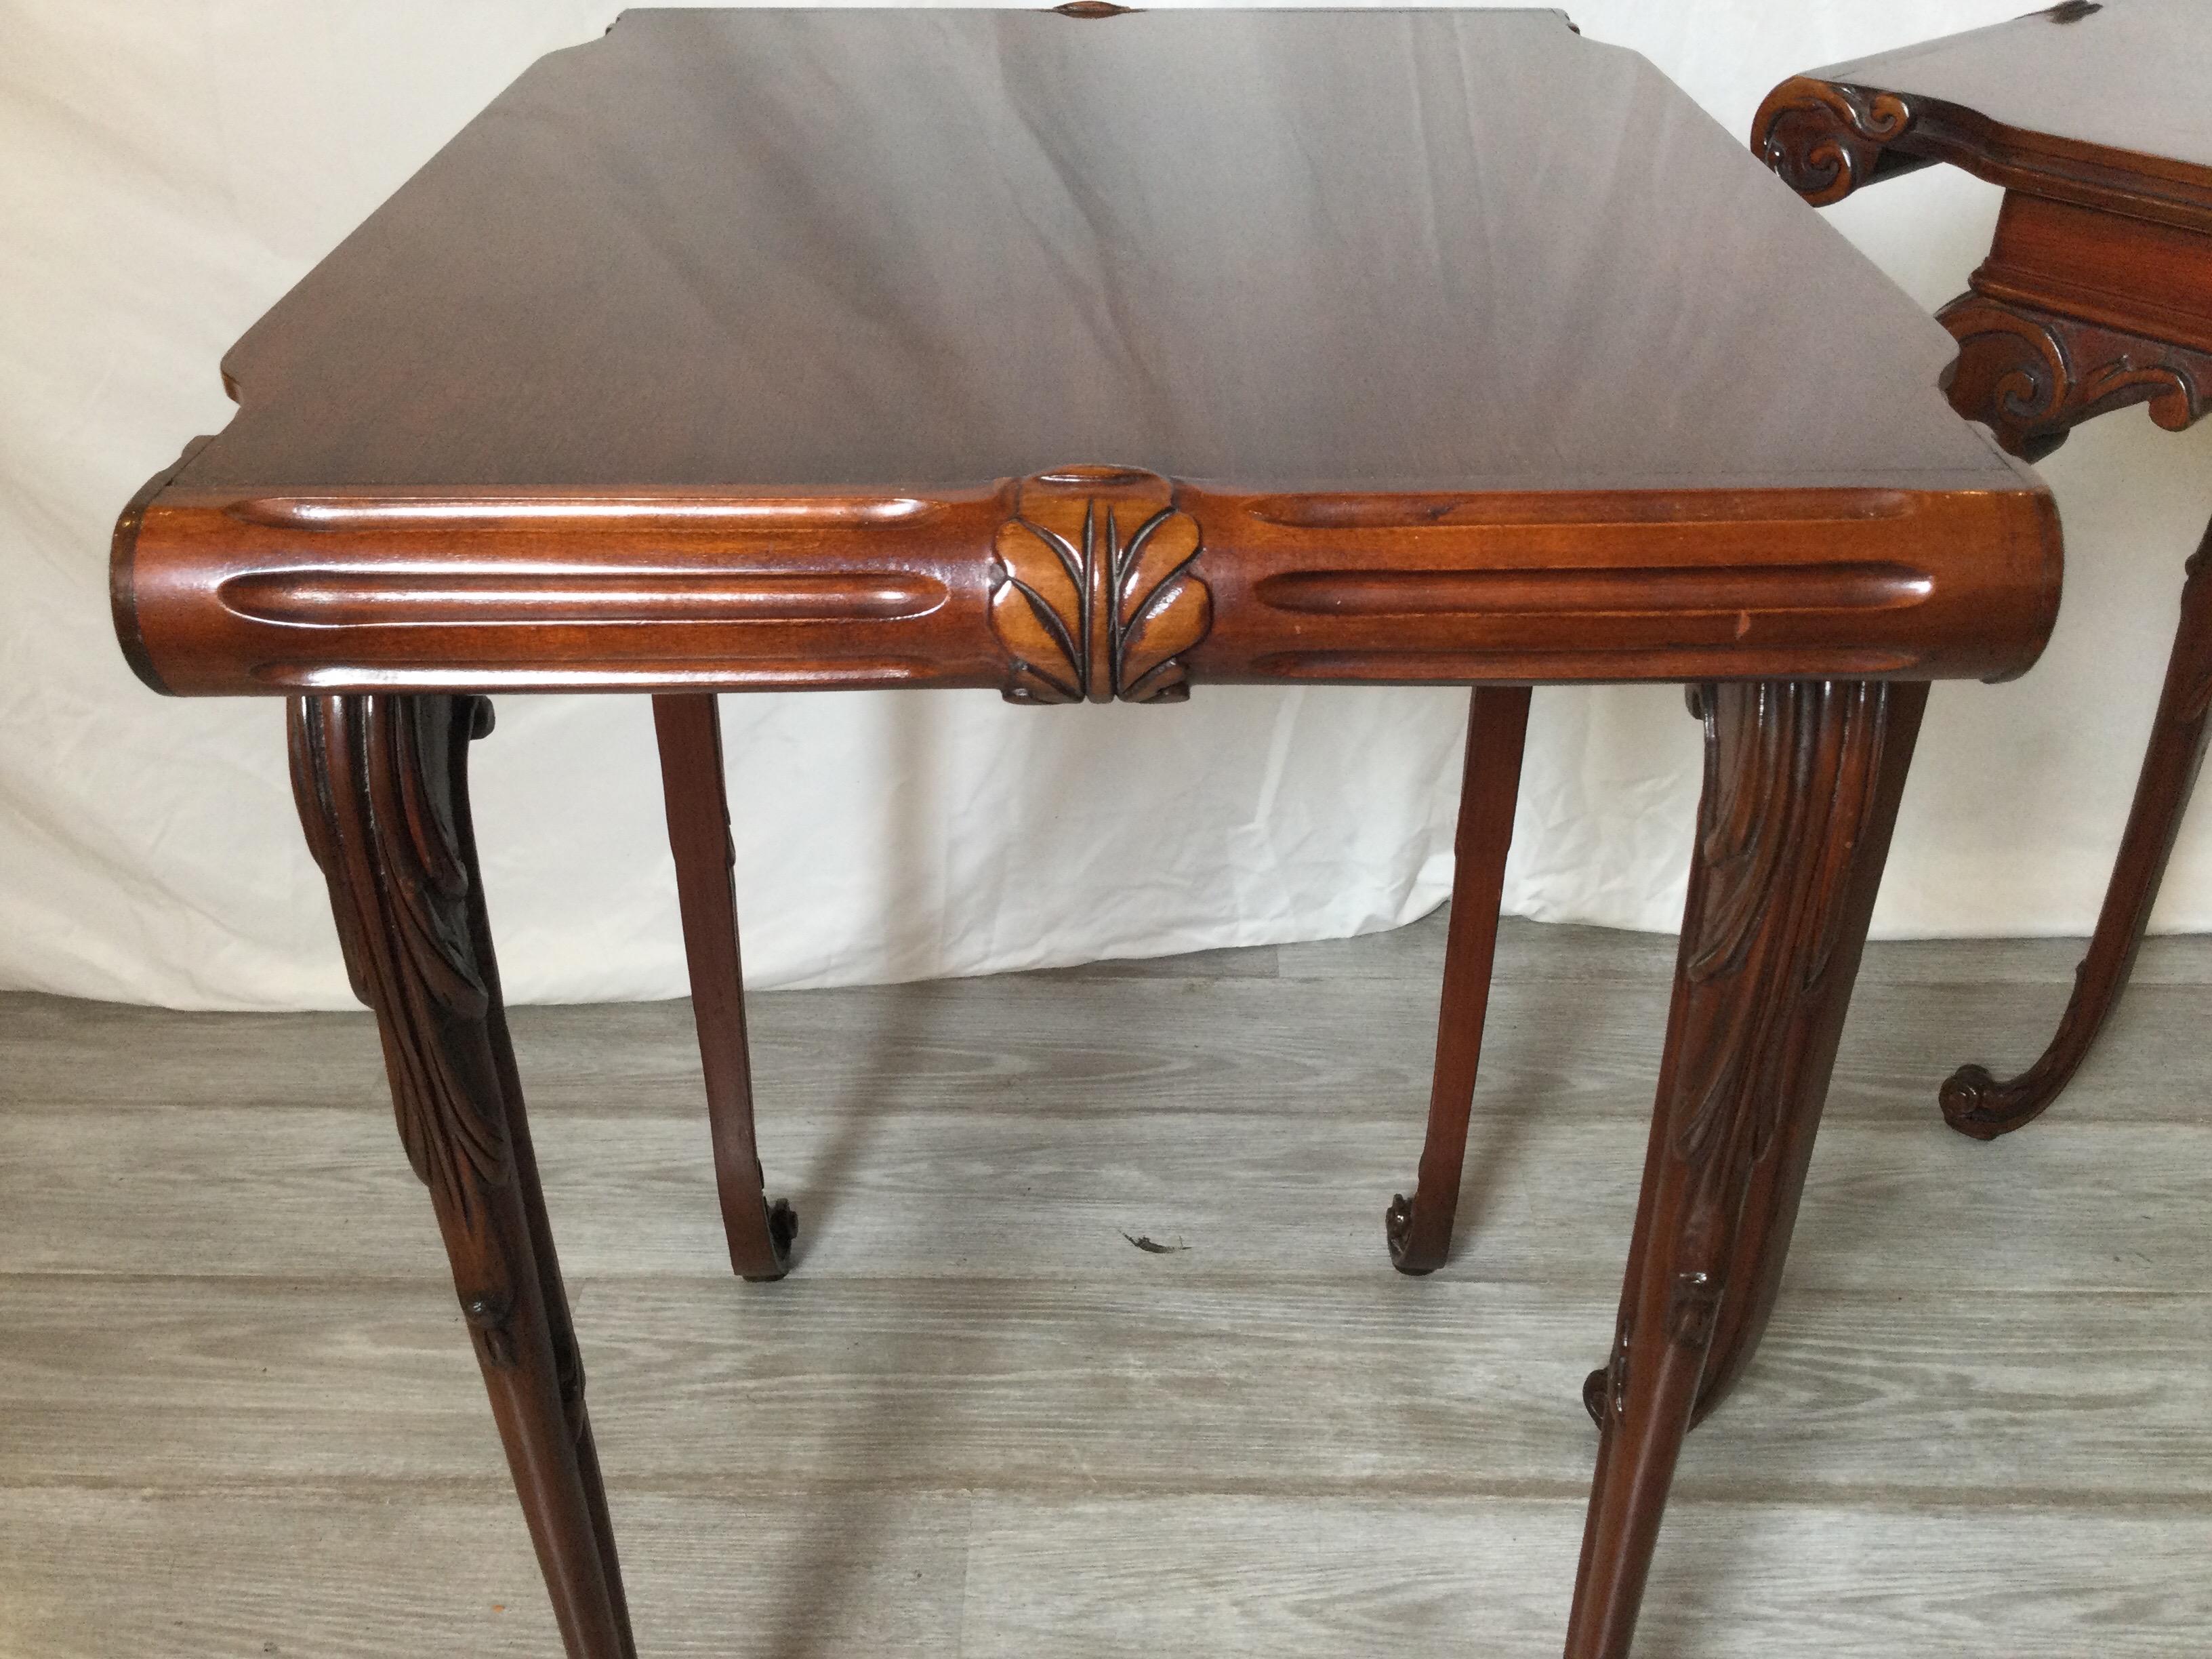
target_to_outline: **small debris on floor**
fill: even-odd
[[[1138,1249],[1151,1254],[1166,1254],[1187,1251],[1189,1246],[1179,1241],[1172,1244],[1160,1243],[1146,1236],[1139,1235],[1133,1236],[1123,1230],[1121,1236]]]

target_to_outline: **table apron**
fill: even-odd
[[[1181,700],[1196,682],[1435,684],[2011,677],[2035,660],[2056,617],[2060,564],[2057,517],[2045,491],[1834,489],[1269,494],[1191,484],[1124,468],[1073,467],[964,491],[848,490],[716,495],[696,491],[334,489],[263,494],[149,485],[118,526],[113,574],[118,629],[136,667],[156,689],[184,695],[516,690],[827,690],[907,685],[991,688],[1024,702]]]

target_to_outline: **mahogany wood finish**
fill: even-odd
[[[754,1133],[715,692],[896,686],[989,688],[1019,703],[1178,702],[1207,683],[1455,684],[1475,690],[1430,1133],[1413,1200],[1393,1206],[1394,1256],[1418,1273],[1449,1249],[1530,684],[1703,681],[1708,780],[1665,1070],[1615,1358],[1592,1394],[1605,1429],[1569,1653],[1626,1653],[1680,1436],[1743,1370],[1771,1307],[1926,682],[2024,672],[2055,617],[2060,546],[2048,494],[1944,404],[1950,337],[1818,224],[1650,66],[1537,12],[1124,12],[1086,3],[1071,14],[633,11],[604,40],[543,59],[268,314],[224,361],[239,414],[134,499],[117,526],[112,573],[118,636],[148,683],[175,694],[290,696],[301,805],[359,991],[379,1015],[404,1143],[431,1194],[570,1653],[612,1659],[632,1651],[575,1357],[500,1005],[460,762],[489,690],[653,693],[732,1261],[749,1278],[785,1270],[793,1218],[766,1199]]]
[[[655,696],[653,708],[667,817],[708,1101],[717,1187],[733,1272],[751,1281],[771,1282],[786,1275],[798,1226],[796,1213],[787,1200],[769,1201],[757,1145],[726,780],[718,708],[712,693]]]
[[[1910,488],[1236,493],[1083,464],[974,489],[711,498],[662,491],[474,494],[349,488],[280,499],[168,486],[122,536],[119,625],[151,684],[184,696],[383,690],[838,690],[890,686],[989,687],[1019,702],[1170,699],[1194,682],[1556,683],[1819,673],[1870,678],[1997,678],[2028,661],[2055,619],[2056,526],[2046,496],[1999,470]]]
[[[1947,1121],[1971,1138],[1989,1140],[2037,1116],[2062,1091],[2086,1056],[2131,971],[2182,817],[2203,763],[2212,717],[2212,529],[2187,564],[2177,631],[2148,746],[2114,871],[2087,953],[2051,1046],[2027,1072],[2002,1081],[1980,1065],[1962,1066],[1942,1087],[1940,1103]]]
[[[1394,1264],[1405,1273],[1422,1276],[1444,1265],[1450,1250],[1490,989],[1505,864],[1510,849],[1524,750],[1530,693],[1526,687],[1481,687],[1471,697],[1435,1063],[1425,1137],[1413,1194],[1396,1194],[1386,1212],[1386,1236]]]
[[[304,833],[328,884],[341,945],[356,994],[377,1013],[401,1140],[416,1174],[428,1186],[490,1401],[567,1649],[573,1659],[634,1659],[635,1650],[584,1391],[584,1374],[550,1234],[499,988],[466,795],[466,744],[490,730],[489,704],[468,697],[296,697],[289,716],[293,783]]]
[[[1941,160],[2007,186],[1990,254],[1941,318],[1961,348],[1947,386],[1958,411],[1988,425],[2006,449],[2032,462],[2051,453],[2081,422],[2142,403],[2161,428],[2180,432],[2203,417],[2212,398],[2212,122],[2198,93],[2212,67],[2212,27],[2192,0],[2112,0],[2066,5],[2006,24],[1788,81],[1768,97],[1757,118],[1753,145],[1808,200],[1832,203],[1864,183]],[[2028,1069],[2002,1080],[1981,1065],[1961,1066],[1938,1091],[1944,1119],[1965,1135],[1988,1140],[2034,1119],[2053,1102],[2086,1056],[2124,989],[2202,761],[2212,620],[2199,575],[2205,553],[2191,560],[2169,666],[2126,829],[2089,949],[2052,1042]]]
[[[1652,1134],[1613,1357],[1589,1391],[1602,1428],[1597,1468],[1565,1651],[1568,1659],[1619,1659],[1628,1653],[1675,1461],[1710,1375],[1738,1370],[1758,1338],[1782,1267],[1804,1164],[1820,1113],[1924,699],[1925,686],[1791,682],[1706,688],[1699,701],[1706,731],[1705,782]]]
[[[2156,423],[2169,430],[2182,431],[2203,416],[2212,386],[2212,355],[2107,328],[2021,303],[1996,300],[1973,291],[1947,306],[1938,316],[1960,340],[1960,356],[1948,390],[1961,411],[1988,424],[2008,450],[2036,461],[2059,447],[2074,426],[2103,413],[2146,402]]]
[[[1188,696],[1187,670],[1179,658],[1206,638],[1212,617],[1210,589],[1194,568],[1201,549],[1199,522],[1176,502],[1175,487],[1154,475],[1115,468],[1077,467],[1027,480],[1017,489],[1012,512],[996,532],[989,614],[994,631],[1014,664],[1005,693],[1010,702],[1029,702],[1181,701]]]
[[[1587,1391],[1601,1427],[1601,1449],[1566,1648],[1568,1659],[1615,1659],[1628,1653],[1674,1462],[1714,1367],[1732,1375],[1755,1343],[1785,1254],[1798,1183],[1821,1108],[1924,697],[1924,688],[1795,682],[1707,688],[1700,700],[1706,731],[1706,779],[1657,1106],[1613,1358]]]

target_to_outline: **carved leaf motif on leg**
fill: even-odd
[[[470,944],[467,874],[453,816],[452,774],[459,746],[483,726],[484,714],[472,699],[380,697],[295,698],[289,710],[295,796],[308,844],[328,883],[356,994],[380,1013],[400,1139],[413,1170],[470,1231],[482,1227],[481,1188],[506,1184],[513,1170],[505,1124],[483,1103],[500,1097],[483,1042],[450,1040],[454,1027],[482,1027],[489,997]]]
[[[1010,702],[1042,703],[1121,700],[1141,702],[1182,700],[1189,690],[1181,656],[1204,638],[1212,623],[1211,594],[1194,568],[1202,547],[1198,521],[1175,506],[1173,485],[1156,474],[1121,469],[1084,467],[1038,476],[1018,485],[1015,514],[1001,526],[995,544],[997,583],[989,606],[994,629],[1014,663],[1006,695]]]
[[[1808,1158],[1926,688],[1921,684],[1780,682],[1708,686],[1696,702],[1706,725],[1707,768],[1654,1124],[1609,1370],[1594,1375],[1584,1394],[1603,1431],[1565,1650],[1571,1659],[1619,1659],[1629,1653],[1679,1455],[1711,1376],[1729,1376],[1754,1347],[1785,1259],[1804,1157]]]
[[[1848,912],[1833,899],[1873,826],[1888,716],[1887,688],[1869,682],[1771,682],[1692,688],[1689,706],[1705,727],[1705,772],[1682,958],[1680,1024],[1660,1111],[1661,1147],[1682,1184],[1680,1203],[1668,1206],[1665,1248],[1673,1265],[1663,1307],[1652,1310],[1675,1346],[1703,1352],[1725,1298],[1745,1199],[1759,1165],[1774,1153],[1780,1124],[1805,1095],[1819,1009],[1829,996]],[[1584,1402],[1601,1427],[1624,1400],[1637,1320],[1625,1303],[1609,1365],[1587,1378]]]
[[[1698,933],[1686,957],[1688,1003],[1668,1134],[1674,1154],[1699,1170],[1693,1226],[1725,1231],[1734,1220],[1716,1212],[1769,1146],[1782,1112],[1799,1091],[1805,1054],[1795,1010],[1820,988],[1834,962],[1838,910],[1821,900],[1854,857],[1874,805],[1874,768],[1843,763],[1879,749],[1885,705],[1881,689],[1869,683],[1770,682],[1711,690],[1700,701],[1708,734],[1706,786],[1698,840],[1706,883]],[[1749,719],[1722,722],[1722,702],[1747,697],[1757,704]],[[1748,753],[1725,752],[1737,744],[1751,745]],[[1807,783],[1827,778],[1825,792]]]
[[[501,1000],[488,914],[483,902],[466,787],[467,743],[489,730],[489,705],[473,697],[428,695],[303,696],[289,709],[294,788],[308,842],[326,879],[353,982],[376,1013],[399,1133],[412,1166],[428,1188],[459,1300],[568,1654],[600,1659],[635,1659],[603,1483],[583,1397],[583,1374],[552,1241]]]

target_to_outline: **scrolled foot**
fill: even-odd
[[[769,1206],[767,1216],[768,1230],[775,1262],[775,1270],[771,1273],[742,1275],[747,1283],[773,1283],[785,1277],[790,1269],[792,1248],[799,1229],[796,1212],[787,1200],[778,1199]]]
[[[1607,1368],[1597,1368],[1588,1374],[1582,1389],[1583,1402],[1594,1424],[1602,1431],[1611,1399],[1608,1373]]]
[[[1385,1216],[1386,1235],[1394,1267],[1409,1276],[1425,1276],[1443,1266],[1443,1253],[1426,1250],[1418,1242],[1414,1223],[1414,1200],[1402,1194],[1395,1195]]]
[[[1970,1064],[1960,1067],[1940,1086],[1939,1103],[1945,1121],[1954,1130],[1974,1139],[1988,1142],[2018,1128],[2041,1115],[2063,1086],[2064,1078],[2051,1079],[2040,1066],[2012,1079],[2000,1080],[1982,1066]]]

